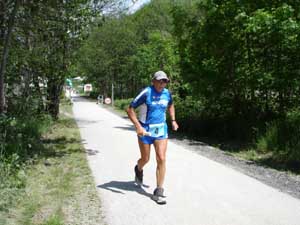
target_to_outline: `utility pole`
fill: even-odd
[[[114,105],[114,85],[112,81],[112,94],[111,95],[112,101],[111,105],[112,104],[113,107]]]

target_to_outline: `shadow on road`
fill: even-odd
[[[86,149],[86,153],[90,156],[92,156],[96,155],[100,153],[98,150],[92,149]]]
[[[144,185],[141,187],[137,186],[135,182],[133,181],[112,181],[101,185],[96,186],[99,188],[101,188],[120,194],[126,194],[122,191],[133,191],[138,193],[147,197],[151,197],[153,195],[145,191],[143,187],[147,188],[150,186]]]
[[[76,122],[83,125],[93,124],[98,123],[104,121],[102,120],[88,120],[80,119],[76,119]]]
[[[90,102],[91,100],[87,98],[82,96],[77,95],[73,96],[75,95],[72,96],[72,101],[75,102]]]

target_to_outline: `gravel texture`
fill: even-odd
[[[255,162],[239,159],[219,149],[209,146],[205,143],[198,141],[191,140],[187,139],[182,139],[170,138],[175,143],[181,145],[203,156],[235,169],[266,184],[277,189],[294,197],[300,199],[300,175],[293,174],[289,172],[274,170],[276,169],[261,166],[256,164]]]

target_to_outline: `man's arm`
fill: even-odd
[[[169,113],[171,121],[172,127],[172,128],[175,132],[179,127],[176,121],[175,113],[175,109],[174,104],[171,104],[168,108]]]
[[[136,114],[133,107],[129,106],[126,110],[127,114],[129,118],[132,122],[134,125],[135,126],[137,135],[142,136],[144,136],[146,132],[139,122],[137,118]]]

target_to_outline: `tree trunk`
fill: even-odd
[[[4,85],[5,79],[5,70],[8,57],[10,40],[15,21],[15,17],[17,13],[19,6],[20,1],[19,0],[15,0],[15,4],[12,12],[9,18],[8,26],[8,30],[6,36],[5,34],[4,43],[2,57],[0,67],[0,114],[4,113],[5,111],[5,89]]]
[[[32,80],[35,87],[35,90],[38,94],[39,101],[38,106],[38,111],[37,111],[39,114],[44,112],[45,110],[44,104],[43,93],[40,87],[39,82],[38,75],[35,76],[34,75]]]
[[[47,111],[49,112],[53,119],[58,119],[59,110],[60,96],[61,93],[63,88],[63,81],[53,80],[51,81],[49,81],[47,85],[48,85],[48,97]]]

